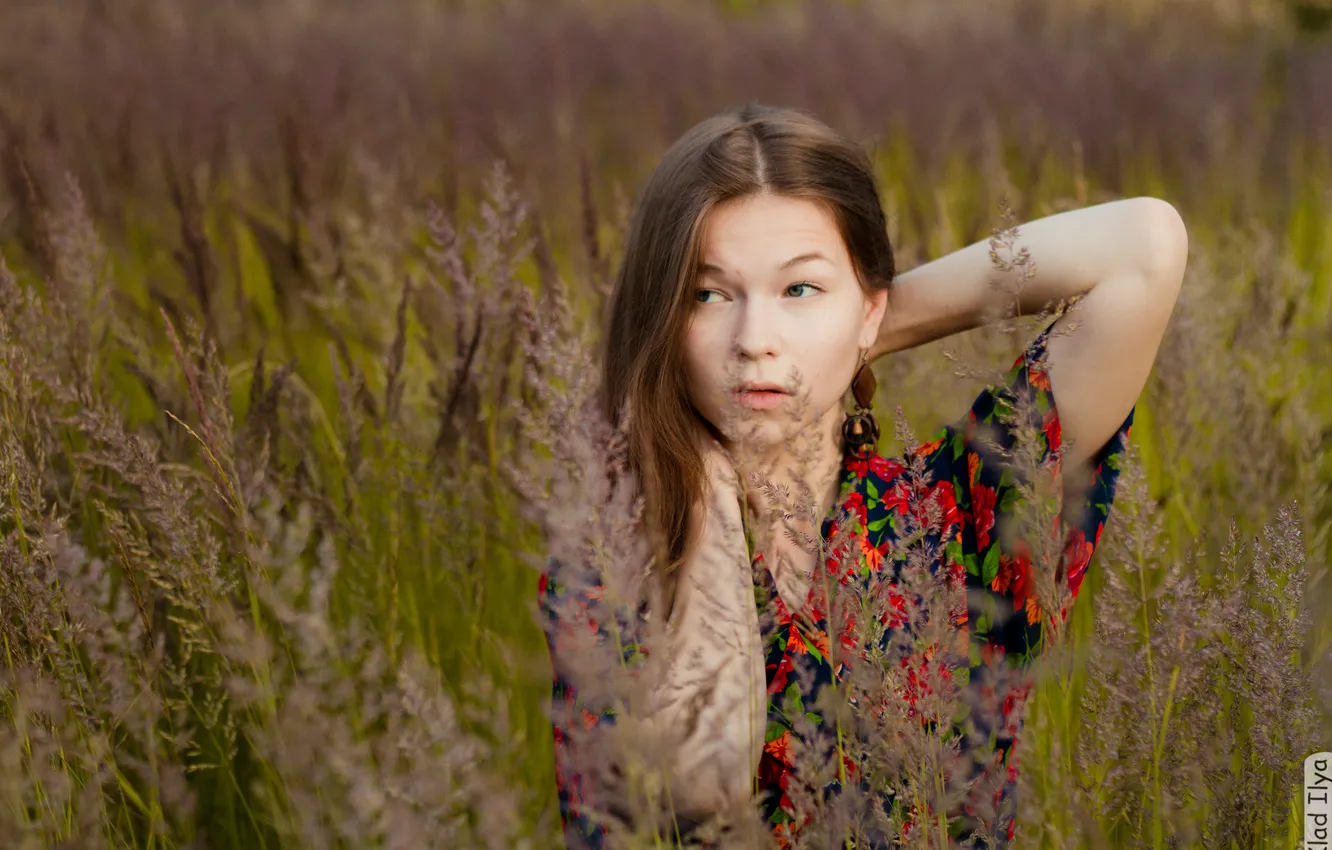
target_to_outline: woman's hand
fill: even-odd
[[[672,803],[676,813],[698,819],[749,802],[754,775],[762,750],[767,708],[766,680],[748,548],[744,534],[741,500],[737,476],[728,458],[711,437],[701,437],[707,486],[694,512],[694,545],[680,570],[668,629],[672,654],[670,668],[657,693],[655,723],[678,743],[671,774]]]

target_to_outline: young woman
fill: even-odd
[[[897,276],[870,161],[856,145],[805,113],[753,105],[700,122],[669,149],[641,194],[611,303],[603,374],[605,412],[615,420],[628,408],[630,459],[647,500],[644,524],[656,544],[658,576],[667,576],[670,652],[707,675],[668,677],[660,687],[672,693],[650,720],[680,742],[669,783],[675,810],[695,820],[734,805],[755,803],[781,846],[793,844],[803,823],[788,794],[797,774],[789,754],[795,713],[808,713],[821,686],[842,676],[829,662],[830,616],[815,552],[782,533],[753,555],[742,508],[771,517],[763,489],[742,488],[730,460],[742,453],[765,461],[776,483],[790,485],[792,439],[798,432],[821,437],[802,460],[825,543],[838,529],[857,541],[860,564],[851,572],[871,594],[893,588],[913,566],[894,553],[908,511],[904,482],[924,468],[934,523],[929,569],[950,576],[967,600],[952,620],[981,656],[1025,663],[1039,650],[1043,630],[1057,618],[1040,610],[1027,542],[999,532],[1019,501],[1021,476],[1004,474],[1018,419],[1033,427],[1056,490],[1090,510],[1056,512],[1051,536],[1062,543],[1061,577],[1075,596],[1108,514],[1135,404],[1148,376],[1183,280],[1188,237],[1173,207],[1152,198],[1126,199],[1023,224],[1019,240],[1035,261],[1035,273],[997,269],[983,241]],[[901,460],[876,454],[870,365],[876,358],[978,326],[1012,306],[1025,315],[1081,295],[1080,303],[1032,341],[1001,387],[983,393],[963,418]],[[569,846],[603,846],[607,830],[594,816],[596,790],[569,769],[572,737],[557,720],[555,732],[561,814]],[[549,619],[557,706],[576,707],[579,695],[561,671],[559,630],[572,628],[568,596],[596,597],[596,588],[570,589],[553,564],[541,580],[540,600]],[[1016,778],[1011,739],[999,736],[1007,802]],[[614,712],[583,713],[580,725],[610,724]],[[858,410],[848,416],[843,398],[854,385]],[[776,610],[766,622],[755,614],[765,604]],[[602,634],[604,623],[577,625]],[[1012,821],[996,824],[1011,839]]]

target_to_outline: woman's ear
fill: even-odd
[[[886,313],[888,298],[888,287],[874,289],[865,299],[866,309],[865,318],[860,341],[860,347],[867,348],[873,345],[877,341],[882,323]]]

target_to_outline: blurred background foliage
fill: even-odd
[[[1332,496],[1332,7],[1324,0],[716,0],[201,1],[8,0],[0,14],[0,248],[21,290],[54,305],[46,316],[84,315],[65,351],[45,351],[54,374],[86,395],[40,403],[67,416],[80,398],[152,442],[166,473],[200,490],[189,502],[237,571],[266,504],[282,524],[312,510],[310,539],[283,555],[285,569],[318,571],[321,540],[334,541],[340,567],[327,604],[333,623],[364,623],[391,660],[419,650],[457,703],[503,710],[511,755],[491,766],[507,785],[528,789],[522,822],[549,841],[554,817],[544,642],[530,615],[541,542],[503,474],[526,451],[519,412],[535,404],[524,359],[532,316],[567,294],[575,323],[593,334],[635,191],[667,144],[698,119],[750,99],[805,108],[862,141],[873,154],[902,269],[989,235],[1004,195],[1024,219],[1126,195],[1155,194],[1180,208],[1191,235],[1190,278],[1134,429],[1153,510],[1171,559],[1193,558],[1203,587],[1222,580],[1203,554],[1226,542],[1232,518],[1250,536],[1295,500],[1311,577],[1298,663],[1325,682],[1332,634]],[[199,810],[167,829],[122,800],[127,816],[100,831],[109,843],[204,840],[209,847],[281,844],[285,833],[244,810],[245,783],[282,772],[240,749],[229,766],[188,771]],[[17,423],[15,401],[5,419],[16,440],[40,444],[52,469],[33,485],[88,553],[113,553],[108,521],[80,498],[98,492],[78,470],[95,441],[52,412],[59,433]],[[939,344],[883,363],[880,396],[927,431],[960,412],[975,386],[940,387]],[[1087,641],[1099,581],[1091,580],[1075,633]],[[996,344],[977,335],[949,344],[990,357]],[[2,529],[12,542],[25,536],[19,512],[6,513]],[[142,789],[153,781],[127,770],[117,787]],[[282,622],[255,615],[250,625],[271,637]],[[1058,747],[1068,724],[1032,747]],[[145,531],[146,559],[165,544]],[[492,717],[463,727],[484,738]],[[1286,836],[1284,817],[1262,841]]]

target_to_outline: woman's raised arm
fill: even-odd
[[[1019,314],[1036,313],[1061,300],[1084,295],[1078,307],[1058,320],[1048,345],[1048,369],[1066,444],[1065,464],[1082,464],[1095,455],[1123,422],[1145,385],[1181,286],[1187,255],[1187,234],[1180,216],[1169,203],[1143,196],[1057,214],[1021,225],[1016,246],[1029,250],[1036,272],[1022,282],[1023,267],[1002,272],[992,261],[989,240],[979,242],[899,275],[890,290],[888,307],[872,357],[912,347],[979,326],[1012,307],[1015,294]]]

